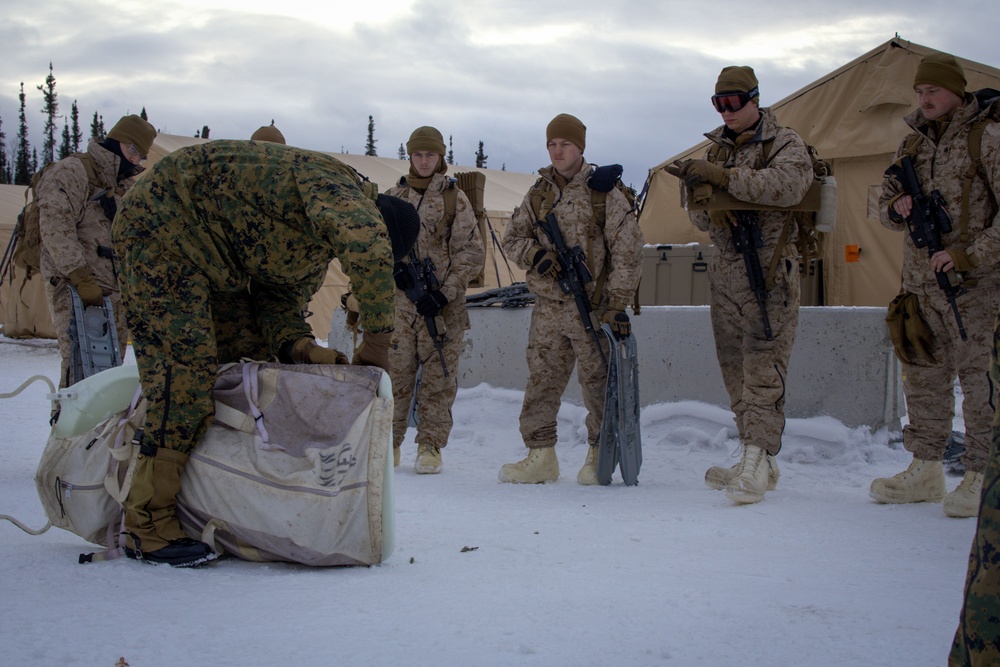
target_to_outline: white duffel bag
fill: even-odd
[[[384,561],[394,550],[394,516],[391,461],[392,395],[388,375],[376,368],[339,365],[287,365],[247,362],[221,367],[215,386],[216,416],[185,466],[176,515],[190,536],[205,541],[217,551],[248,560],[296,562],[314,566],[375,564]],[[122,543],[120,504],[127,495],[138,447],[131,442],[136,427],[144,423],[145,403],[136,396],[128,408],[83,434],[60,437],[53,432],[36,475],[36,484],[50,521],[114,552]]]

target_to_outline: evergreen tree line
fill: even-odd
[[[20,83],[18,125],[12,151],[8,153],[6,133],[3,129],[3,120],[0,116],[0,184],[29,185],[33,174],[46,165],[86,149],[83,139],[78,102],[74,98],[68,115],[59,115],[60,106],[52,62],[44,82],[36,87],[42,93],[43,105],[41,112],[45,116],[41,154],[30,143],[28,136],[28,121],[26,111],[26,96],[24,82]],[[102,115],[95,111],[90,125],[89,141],[103,141],[107,135]],[[140,114],[143,119],[148,118],[144,107]],[[60,118],[63,124],[61,134],[58,129]]]
[[[368,128],[364,155],[369,156],[377,156],[377,152],[376,145],[378,140],[374,138],[375,128],[374,117],[370,115],[368,119]],[[489,156],[484,153],[484,141],[478,141],[478,149],[475,154],[475,167],[480,168],[487,168],[487,161]],[[454,152],[452,146],[452,135],[448,136],[448,150],[445,157],[447,164],[454,165]],[[399,160],[407,160],[408,156],[403,143],[400,144],[397,151],[397,156]],[[501,169],[505,171],[505,162]]]

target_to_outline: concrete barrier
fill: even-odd
[[[885,309],[862,307],[804,307],[800,309],[799,327],[788,372],[786,416],[796,418],[824,415],[834,417],[848,426],[898,429],[904,410],[900,365],[894,356],[884,323]],[[707,306],[644,306],[641,315],[632,319],[640,357],[640,397],[643,405],[692,400],[728,407],[729,401],[719,370]],[[469,309],[473,329],[466,333],[459,369],[459,386],[472,387],[484,382],[493,386],[523,390],[528,378],[525,353],[531,308],[506,309],[491,307]],[[351,349],[350,334],[345,331],[343,309],[336,309],[329,343],[340,349]],[[563,398],[580,404],[580,389],[574,375]]]

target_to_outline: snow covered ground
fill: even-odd
[[[779,461],[782,473],[778,488],[757,505],[738,507],[702,483],[707,466],[737,462],[731,412],[694,401],[650,406],[642,414],[644,458],[638,486],[583,487],[574,480],[585,455],[584,409],[565,403],[560,413],[558,454],[563,474],[556,484],[525,486],[498,484],[496,471],[524,454],[517,426],[522,393],[481,386],[459,392],[451,441],[444,451],[444,473],[432,477],[414,474],[412,428],[396,476],[397,550],[381,567],[324,569],[224,560],[194,571],[150,566],[124,560],[79,566],[76,555],[94,548],[68,532],[54,529],[36,538],[0,521],[0,664],[113,666],[123,656],[131,667],[187,665],[816,665],[943,665],[956,627],[974,520],[946,519],[939,504],[882,507],[867,498],[870,479],[900,472],[911,459],[889,433],[848,428],[828,417],[789,421]],[[37,383],[17,397],[0,401],[0,511],[39,527],[46,522],[32,480],[47,434],[47,389]],[[9,392],[33,374],[58,375],[59,359],[52,341],[23,344],[0,338],[0,392]]]

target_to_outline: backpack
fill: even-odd
[[[611,165],[610,168],[618,170],[613,180],[613,186],[605,191],[591,187],[591,196],[592,214],[587,234],[588,246],[585,251],[585,258],[593,257],[593,243],[595,226],[603,230],[606,225],[606,204],[608,192],[613,189],[619,191],[627,200],[630,212],[635,211],[637,196],[633,188],[624,184],[620,179],[621,169],[620,165]],[[543,178],[538,178],[535,183],[529,190],[529,203],[532,213],[538,221],[543,219],[553,207],[555,202],[555,195],[549,182]],[[601,267],[596,277],[597,283],[591,304],[595,307],[600,304],[603,293],[603,288],[608,272],[606,267]],[[632,305],[635,315],[640,314],[640,308],[637,285]],[[606,261],[610,261],[610,256],[606,254]],[[607,169],[608,167],[599,167],[599,169]]]
[[[14,232],[12,262],[26,271],[25,281],[30,280],[34,273],[40,272],[41,245],[40,222],[40,209],[36,200],[35,191],[42,178],[54,162],[46,165],[32,176],[30,183],[24,194],[25,204],[18,216]],[[91,194],[101,189],[97,173],[97,167],[91,156],[86,153],[75,153],[70,156],[79,159],[86,169]]]
[[[988,125],[1000,121],[1000,91],[988,87],[971,93],[977,101],[981,113],[988,110],[985,115],[970,126],[968,137],[968,151],[971,164],[962,178],[962,200],[960,210],[960,225],[962,243],[968,240],[969,197],[973,180],[977,177],[988,183],[988,179],[982,155],[982,138]],[[907,139],[900,158],[908,156],[915,160],[919,146],[925,135],[920,132],[912,132]],[[992,188],[987,186],[986,190],[990,200],[990,207],[987,219],[987,227],[991,224],[998,210],[998,203]]]
[[[449,234],[457,212],[458,191],[461,190],[468,198],[472,206],[479,230],[484,253],[487,251],[487,230],[488,220],[486,214],[484,198],[486,178],[482,172],[460,172],[450,178],[447,186],[442,193],[445,209],[445,213],[439,226],[439,232],[443,234],[444,230],[448,230]],[[485,264],[479,273],[471,279],[468,286],[473,288],[485,286]],[[399,182],[400,186],[409,187],[404,176]]]

